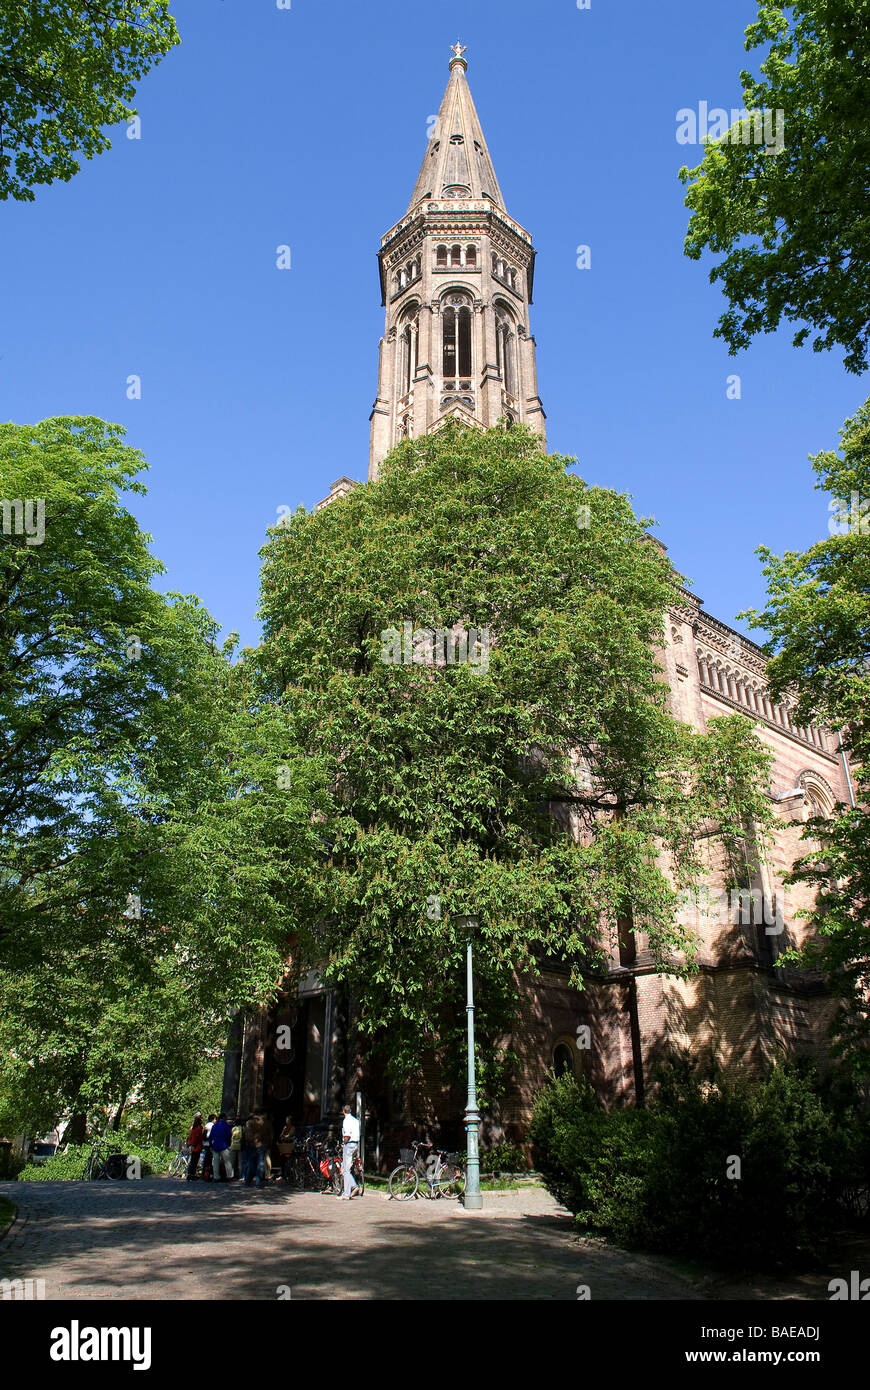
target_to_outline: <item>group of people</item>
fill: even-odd
[[[274,1138],[271,1120],[261,1109],[243,1120],[239,1116],[228,1119],[225,1113],[209,1115],[205,1124],[199,1111],[195,1116],[187,1140],[189,1154],[186,1178],[188,1182],[196,1179],[202,1158],[202,1179],[206,1181],[227,1181],[241,1178],[247,1186],[264,1187],[270,1163],[270,1152]],[[343,1109],[342,1138],[343,1200],[348,1200],[360,1190],[351,1170],[360,1142],[360,1124],[348,1104]],[[289,1116],[278,1139],[278,1149],[282,1156],[292,1151],[296,1129]]]
[[[206,1181],[227,1181],[241,1178],[248,1187],[255,1183],[260,1188],[264,1187],[269,1153],[273,1139],[272,1125],[268,1116],[261,1111],[247,1117],[244,1122],[240,1116],[228,1120],[225,1113],[209,1115],[205,1124],[201,1112],[195,1115],[187,1140],[189,1154],[186,1178],[189,1182],[195,1179],[202,1159],[202,1179]]]

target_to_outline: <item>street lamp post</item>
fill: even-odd
[[[463,919],[466,931],[467,993],[467,1073],[468,1085],[465,1121],[467,1136],[467,1166],[464,1204],[466,1209],[479,1210],[482,1206],[482,1197],[480,1189],[479,1148],[479,1129],[480,1117],[477,1105],[475,1063],[473,979],[472,962],[472,930],[477,924],[476,918]]]

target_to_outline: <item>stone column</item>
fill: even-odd
[[[395,329],[392,329],[386,339],[381,339],[379,345],[379,370],[378,393],[370,418],[371,425],[370,442],[369,480],[374,480],[377,476],[379,464],[390,450],[393,442],[394,381],[395,359]]]
[[[422,304],[418,314],[417,351],[416,369],[413,380],[413,408],[412,417],[414,437],[421,437],[427,432],[437,415],[437,400],[433,375],[434,353],[434,324],[438,321],[430,304]]]
[[[495,424],[503,412],[502,399],[502,383],[497,370],[496,315],[492,301],[482,306],[479,316],[478,337],[478,345],[480,370],[478,376],[478,392],[480,404],[480,417],[488,428]]]
[[[536,346],[534,337],[529,336],[518,340],[522,353],[522,379],[524,394],[521,398],[523,409],[523,421],[545,441],[546,436],[545,419],[542,403],[538,394],[536,359]]]

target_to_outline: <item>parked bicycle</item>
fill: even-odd
[[[127,1171],[126,1155],[113,1146],[110,1141],[103,1139],[95,1139],[80,1179],[85,1181],[106,1179],[115,1180],[127,1178]]]
[[[332,1188],[335,1195],[342,1195],[344,1186],[342,1162],[340,1152],[336,1151],[330,1158],[330,1176]],[[358,1149],[351,1163],[351,1171],[361,1195],[363,1195],[365,1188],[365,1177]]]
[[[287,1164],[286,1171],[288,1184],[300,1189],[323,1191],[329,1190],[332,1185],[332,1178],[328,1166],[330,1156],[325,1142],[310,1134],[295,1143],[294,1151]]]
[[[167,1176],[171,1177],[180,1178],[185,1176],[190,1156],[190,1150],[188,1145],[182,1144],[169,1163],[167,1170]]]
[[[459,1198],[465,1191],[465,1173],[456,1153],[434,1148],[426,1160],[419,1153],[419,1149],[430,1147],[416,1140],[410,1149],[400,1149],[400,1163],[390,1174],[388,1186],[391,1200],[410,1200],[420,1195],[432,1199],[443,1196]]]

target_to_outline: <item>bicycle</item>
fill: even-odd
[[[324,1160],[322,1156],[328,1147],[321,1141],[309,1134],[295,1145],[294,1153],[287,1167],[287,1182],[298,1189],[327,1191],[332,1183],[329,1172],[324,1170]]]
[[[330,1159],[330,1176],[333,1193],[338,1196],[343,1194],[343,1170],[340,1154],[335,1152]],[[351,1172],[356,1182],[360,1196],[364,1195],[365,1185],[365,1178],[362,1163],[357,1149],[351,1164]]]
[[[434,1148],[428,1166],[419,1155],[419,1149],[426,1146],[420,1141],[415,1141],[410,1149],[400,1149],[400,1164],[391,1172],[388,1183],[390,1198],[397,1200],[410,1200],[420,1195],[421,1177],[426,1185],[422,1195],[430,1199],[446,1196],[460,1197],[465,1192],[465,1173],[456,1153]]]
[[[175,1178],[185,1177],[190,1155],[189,1145],[183,1144],[170,1161],[167,1170],[167,1176]]]
[[[110,1141],[98,1139],[94,1142],[80,1179],[86,1181],[107,1179],[112,1180],[125,1179],[127,1174],[126,1155],[111,1145]]]

